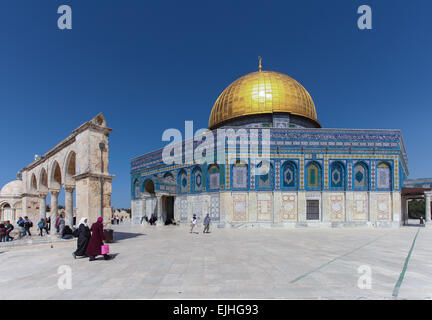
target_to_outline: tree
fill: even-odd
[[[409,218],[414,219],[419,219],[421,215],[422,216],[425,217],[425,200],[421,199],[417,199],[409,202],[409,209],[408,207],[409,214]]]

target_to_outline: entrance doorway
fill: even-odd
[[[162,199],[162,208],[163,220],[165,225],[169,225],[174,223],[174,201],[175,197],[173,196],[163,196]]]
[[[307,200],[307,206],[306,219],[309,220],[319,220],[319,200]]]

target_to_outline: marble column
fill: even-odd
[[[50,190],[51,200],[51,210],[50,214],[51,224],[51,231],[50,229],[51,234],[56,234],[57,232],[55,225],[58,214],[58,199],[59,191],[57,190]]]
[[[431,222],[431,199],[432,193],[430,192],[425,192],[425,214],[426,222]]]
[[[157,225],[163,225],[162,216],[162,196],[157,196]]]
[[[73,192],[75,188],[72,186],[64,186],[65,194],[65,216],[66,214],[65,221],[66,225],[70,226],[72,229],[73,223]]]
[[[40,206],[39,204],[40,210],[40,219],[46,219],[46,199],[47,193],[43,192],[41,192],[40,194],[39,192],[39,196]]]

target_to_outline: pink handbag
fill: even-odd
[[[102,245],[101,248],[101,253],[102,255],[110,253],[109,252],[109,245]]]

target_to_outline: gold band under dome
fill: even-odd
[[[288,113],[304,117],[309,119],[319,127],[321,126],[317,119],[317,115],[313,101],[310,95],[302,85],[292,78],[287,75],[273,71],[258,71],[246,75],[238,79],[228,86],[217,99],[212,109],[209,122],[209,128],[213,129],[219,126],[228,120],[251,115],[278,113]]]

